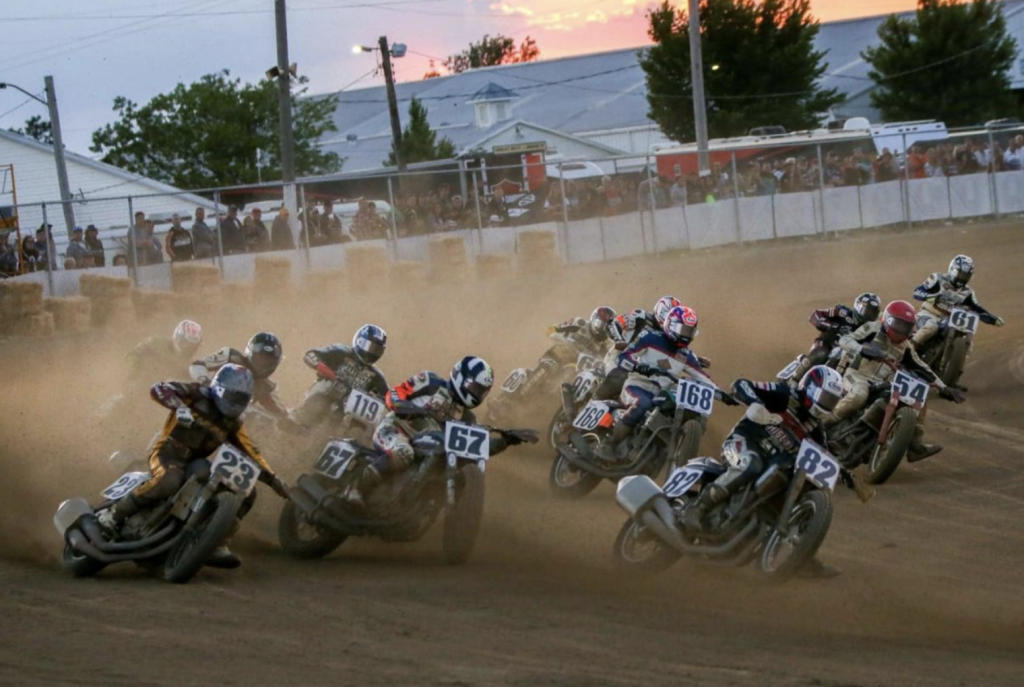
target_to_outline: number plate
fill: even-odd
[[[923,407],[926,401],[929,390],[929,385],[921,380],[902,371],[898,371],[893,381],[892,388],[892,396],[898,401],[915,408]]]
[[[490,439],[488,430],[482,427],[449,421],[446,425],[445,438],[445,449],[449,459],[456,458],[478,461],[486,461],[489,457]]]
[[[811,482],[820,488],[833,491],[840,473],[840,466],[837,460],[811,440],[804,439],[799,449],[795,465],[797,469],[803,469]]]
[[[585,431],[590,431],[596,429],[609,410],[608,404],[600,401],[590,401],[577,415],[573,422],[573,426],[578,429]]]
[[[524,368],[517,368],[511,372],[502,385],[501,389],[505,392],[511,394],[516,392],[528,378],[528,371]]]
[[[100,493],[106,499],[112,501],[117,501],[121,499],[140,485],[149,480],[151,476],[149,472],[128,472],[123,475],[114,483]]]
[[[353,390],[349,393],[344,410],[347,415],[353,416],[375,425],[379,422],[384,409],[384,405],[383,401],[371,395],[359,390]]]
[[[598,376],[592,372],[588,371],[582,373],[577,376],[573,383],[573,388],[574,398],[578,403],[591,395],[598,385],[600,380]]]
[[[332,479],[340,478],[358,452],[351,442],[342,440],[332,440],[327,445],[313,466],[315,471]]]
[[[581,352],[578,356],[576,366],[577,372],[580,373],[596,369],[597,368],[602,365],[601,361],[597,358],[586,353]]]
[[[217,451],[211,463],[211,473],[221,478],[223,482],[234,491],[247,495],[255,488],[257,479],[261,471],[257,464],[236,448],[224,443]]]
[[[692,488],[706,471],[706,467],[702,465],[691,465],[687,464],[674,470],[666,481],[663,487],[663,491],[668,498],[677,498],[681,496]]]
[[[791,362],[777,374],[777,379],[785,381],[791,380],[803,362],[798,358]]]
[[[695,412],[708,417],[713,410],[715,388],[689,379],[681,379],[678,384],[676,398],[677,407]]]
[[[955,308],[950,312],[949,319],[949,326],[958,331],[969,334],[975,334],[979,325],[980,318],[977,313],[961,308]]]

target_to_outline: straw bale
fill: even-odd
[[[431,264],[417,261],[398,261],[390,264],[388,273],[390,282],[395,286],[404,287],[413,287],[422,286],[430,282],[432,273]]]
[[[140,319],[147,319],[156,317],[176,315],[179,311],[183,300],[188,300],[188,296],[167,291],[153,290],[135,290],[131,292],[131,297],[135,314]]]
[[[346,271],[350,285],[356,288],[370,288],[386,276],[388,272],[388,256],[386,248],[379,246],[367,246],[351,245],[346,247],[347,260]]]
[[[174,290],[180,293],[198,293],[216,287],[221,282],[219,269],[215,264],[188,262],[186,263],[172,263],[171,268],[172,281]]]
[[[466,264],[467,260],[467,253],[464,239],[460,236],[444,236],[432,238],[429,243],[430,261],[436,265]]]
[[[106,327],[118,327],[130,324],[135,320],[135,310],[131,291],[102,296],[94,296],[90,298],[91,302],[92,322],[93,326]]]
[[[255,281],[270,292],[279,293],[283,290],[286,291],[292,289],[292,262],[289,258],[279,257],[261,256],[255,258]]]
[[[91,321],[92,300],[84,297],[72,297],[68,298],[53,298],[44,300],[46,311],[52,314],[56,330],[60,332],[80,332],[89,329]]]
[[[48,312],[39,313],[26,315],[20,318],[12,320],[7,323],[7,332],[12,335],[17,336],[23,336],[33,338],[45,338],[53,335],[55,331],[54,316]]]
[[[43,284],[34,281],[6,280],[0,284],[0,313],[6,319],[18,319],[43,312]]]
[[[475,261],[476,275],[478,279],[500,278],[512,274],[515,263],[515,256],[508,254],[492,254],[482,253],[477,255]]]
[[[80,291],[82,296],[93,298],[115,298],[119,297],[128,298],[132,285],[131,279],[124,277],[116,277],[105,275],[85,273],[80,276]]]

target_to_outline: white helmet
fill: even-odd
[[[194,321],[190,320],[184,320],[176,326],[173,335],[173,344],[176,351],[183,354],[193,354],[198,348],[202,342],[202,329],[200,325]]]
[[[803,393],[805,405],[812,416],[820,420],[830,417],[844,393],[843,378],[837,371],[824,365],[818,365],[808,370],[798,384],[798,389]]]
[[[961,254],[953,258],[950,263],[948,269],[947,274],[950,280],[958,287],[962,287],[966,286],[974,272],[974,264],[971,257]]]
[[[449,380],[450,388],[458,400],[464,407],[472,409],[480,405],[488,394],[493,384],[493,371],[484,359],[473,356],[466,356],[454,365]]]
[[[658,323],[659,327],[663,327],[668,314],[673,308],[683,305],[678,299],[672,296],[664,296],[656,302],[653,310],[653,314]]]

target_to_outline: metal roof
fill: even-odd
[[[428,110],[428,121],[439,137],[448,137],[460,152],[493,135],[515,119],[566,134],[593,133],[624,128],[650,126],[644,74],[637,60],[642,47],[470,70],[454,75],[396,84],[401,120],[406,122],[409,102],[415,95]],[[391,149],[390,125],[384,85],[340,92],[334,118],[338,131],[324,136],[321,146],[346,158],[344,170],[353,171],[380,168]],[[823,87],[836,88],[850,99],[872,88],[868,66],[859,56],[865,48],[878,42],[877,29],[887,15],[823,23],[814,46],[825,54],[828,75],[821,80]],[[510,95],[508,119],[481,130],[476,124],[475,102],[505,98]],[[1024,0],[1005,0],[1002,7],[1011,30],[1024,20]],[[1024,88],[1024,75],[1016,79]]]

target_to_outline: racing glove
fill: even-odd
[[[284,499],[289,499],[289,487],[282,479],[275,475],[272,479],[269,485],[277,495]]]
[[[1005,321],[1000,317],[995,317],[995,319],[993,323],[995,327],[1002,327],[1005,325]]]
[[[648,377],[662,374],[662,371],[657,367],[644,363],[639,363],[633,367],[633,372]]]
[[[949,386],[945,386],[938,391],[941,398],[951,401],[957,404],[963,403],[966,399],[964,393],[958,389]]]

